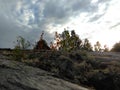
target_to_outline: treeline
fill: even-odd
[[[67,31],[65,28],[63,32],[59,34],[58,32],[55,32],[55,39],[54,43],[52,42],[50,43],[50,47],[51,49],[60,50],[70,51],[73,50],[77,50],[81,49],[79,50],[94,51],[101,51],[104,52],[102,51],[107,52],[109,51],[109,49],[106,44],[105,46],[104,44],[104,48],[102,50],[101,45],[99,41],[96,42],[94,46],[92,46],[92,45],[88,38],[86,38],[83,40],[79,37],[80,36],[76,34],[75,30],[72,30],[71,33],[68,29]]]
[[[33,47],[33,49],[41,50],[46,49],[46,48],[44,47],[48,47],[47,48],[47,49],[56,50],[61,50],[65,51],[78,50],[94,51],[99,51],[106,52],[111,51],[116,52],[120,52],[120,42],[117,43],[113,45],[113,47],[110,51],[109,49],[105,44],[103,49],[102,50],[100,42],[98,40],[94,45],[93,47],[92,44],[90,42],[88,38],[86,38],[83,40],[79,37],[80,36],[76,34],[75,30],[72,30],[70,31],[66,29],[63,29],[65,30],[61,33],[55,32],[54,39],[51,43],[50,41],[50,47],[47,43],[46,40],[43,39],[44,32],[42,32],[40,39]],[[18,36],[20,37],[17,37],[16,45],[15,46],[15,50],[16,48],[19,49],[28,49],[32,44],[28,41],[23,38],[24,37]]]
[[[50,44],[50,48],[53,49],[67,51],[76,50],[80,49],[90,51],[92,51],[92,46],[88,39],[87,38],[83,41],[81,40],[74,30],[73,29],[70,33],[69,31],[65,29],[61,34],[57,34],[59,33],[55,32],[55,39],[54,44],[52,41]]]

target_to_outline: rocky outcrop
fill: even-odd
[[[69,83],[71,82],[64,81],[64,80],[53,77],[53,74],[47,72],[38,68],[35,68],[19,62],[7,60],[0,59],[0,90],[88,90],[88,89],[75,84]]]

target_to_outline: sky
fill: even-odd
[[[48,44],[53,40],[54,40],[54,32],[56,31],[60,33],[64,31],[64,28],[68,29],[69,31],[74,30],[79,36],[83,41],[86,38],[88,38],[92,44],[93,45],[98,41],[101,43],[102,47],[106,44],[109,48],[113,48],[112,47],[115,43],[120,41],[120,11],[119,13],[120,7],[120,0],[0,0],[0,48],[13,48],[15,44],[14,41],[16,41],[16,36],[21,36],[28,40],[33,44],[39,40],[41,32],[43,31],[45,32],[44,37],[45,40],[47,40]]]

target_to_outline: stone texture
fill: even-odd
[[[67,81],[53,77],[53,74],[51,73],[49,73],[45,71],[38,68],[35,68],[19,62],[7,60],[0,59],[0,90],[88,90],[88,89],[75,84],[73,84]]]

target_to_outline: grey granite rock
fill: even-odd
[[[88,89],[72,83],[68,82],[64,80],[53,77],[52,74],[38,68],[35,68],[19,62],[7,60],[0,59],[0,90],[88,90]]]

